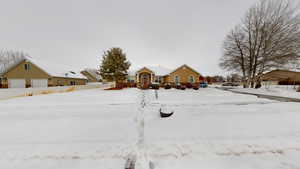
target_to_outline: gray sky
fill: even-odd
[[[52,64],[58,63],[71,65],[79,69],[87,67],[98,68],[103,51],[111,47],[120,47],[124,49],[133,67],[152,65],[161,65],[170,68],[174,68],[184,63],[190,65],[205,75],[214,75],[222,72],[218,66],[218,62],[221,55],[221,47],[224,37],[233,26],[238,23],[247,10],[257,0],[134,0],[2,0],[0,8],[0,48],[19,50],[29,53],[33,58],[45,60]]]

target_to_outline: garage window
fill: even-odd
[[[26,63],[24,66],[25,70],[28,71],[30,70],[30,64]]]

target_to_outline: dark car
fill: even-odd
[[[160,86],[159,85],[158,83],[153,83],[150,85],[150,89],[153,89],[158,90]]]
[[[199,88],[207,88],[208,86],[209,85],[205,82],[201,82],[199,86],[201,87]]]

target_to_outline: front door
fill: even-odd
[[[147,73],[143,73],[142,75],[141,73],[141,88],[144,89],[148,89],[150,87],[151,79],[151,75]]]

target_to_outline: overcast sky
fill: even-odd
[[[30,54],[33,58],[47,61],[51,64],[67,64],[79,69],[87,67],[92,68],[97,68],[104,50],[113,47],[121,47],[126,53],[133,67],[152,65],[161,65],[170,68],[174,68],[185,63],[192,66],[204,75],[214,75],[222,72],[218,65],[221,54],[221,44],[227,32],[239,22],[246,11],[257,0],[1,0],[0,13],[0,49],[7,49],[20,50]]]

